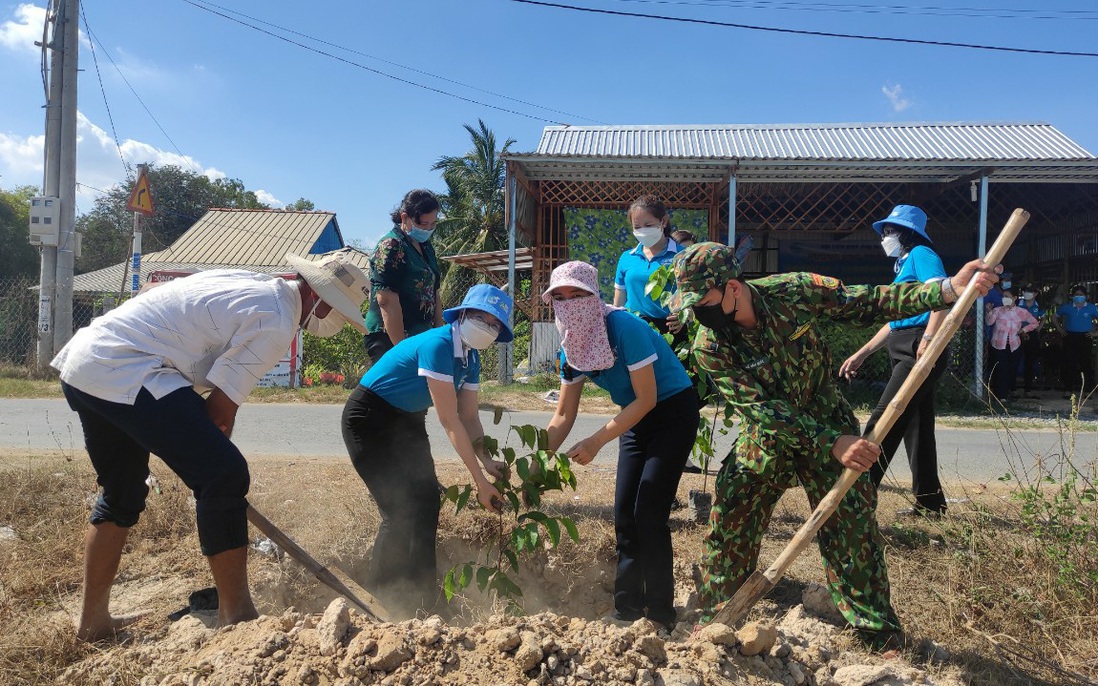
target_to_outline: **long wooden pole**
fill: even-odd
[[[249,505],[247,509],[247,518],[253,525],[312,573],[316,578],[333,590],[353,603],[374,621],[385,621],[381,615],[387,614],[377,606],[381,605],[375,598],[362,589],[357,592],[351,590],[348,585],[315,559],[294,541],[253,507]],[[369,599],[364,600],[361,596]]]
[[[728,601],[718,610],[712,621],[732,626],[738,624],[761,598],[774,587],[792,563],[807,546],[826,520],[835,512],[844,496],[861,474],[850,468],[845,468],[838,481],[819,503],[810,517],[770,567],[764,572],[755,571]],[[965,288],[931,341],[926,351],[913,368],[867,438],[871,442],[879,444],[906,408],[908,402],[927,377],[977,298],[977,291],[969,284]],[[999,264],[1030,216],[1025,210],[1016,208],[984,259],[991,266]]]

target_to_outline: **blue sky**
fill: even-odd
[[[83,0],[114,128],[108,116],[83,22],[79,85],[80,141],[78,152],[79,212],[89,211],[98,193],[125,178],[115,137],[128,163],[175,164],[211,175],[238,178],[273,206],[307,197],[320,209],[336,211],[345,238],[370,245],[389,228],[388,214],[410,187],[445,188],[431,165],[442,155],[463,155],[470,147],[463,125],[483,119],[500,140],[515,138],[514,151],[533,151],[546,124],[734,124],[941,121],[1045,121],[1055,126],[1093,153],[1098,153],[1098,58],[1047,56],[790,35],[587,13],[495,0],[305,3],[286,0],[219,0],[229,10],[335,44],[324,46],[300,35],[289,38],[392,76],[481,102],[475,104],[395,80],[290,44],[178,0]],[[788,28],[1066,51],[1098,52],[1098,5],[1091,0],[648,0],[574,0],[573,5]],[[45,5],[0,1],[0,188],[42,183],[43,94],[36,41],[40,39]]]

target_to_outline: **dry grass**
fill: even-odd
[[[950,495],[965,495],[970,501],[951,506],[951,515],[940,522],[897,519],[896,510],[909,504],[907,494],[892,486],[881,491],[880,519],[887,543],[894,602],[911,637],[933,640],[951,652],[946,667],[960,668],[973,684],[1078,683],[1098,677],[1098,590],[1098,556],[1093,528],[1055,564],[1050,560],[1057,540],[1031,512],[1014,495],[1047,483],[1030,475],[1008,483],[949,485]],[[94,478],[84,456],[0,454],[0,526],[12,526],[18,538],[0,545],[0,684],[42,684],[57,681],[67,667],[101,648],[76,642],[71,623],[79,596],[83,535]],[[253,485],[249,501],[324,564],[339,567],[361,581],[378,520],[375,506],[347,461],[325,459],[258,458],[252,461]],[[519,579],[528,612],[548,610],[592,619],[609,611],[614,565],[612,510],[614,472],[606,468],[579,468],[579,491],[553,495],[542,505],[545,512],[574,516],[580,528],[582,543],[562,542],[559,548],[524,561]],[[130,537],[113,603],[118,612],[144,607],[154,612],[133,630],[143,640],[153,640],[166,629],[165,614],[185,604],[189,592],[212,584],[204,560],[199,555],[190,493],[155,459],[152,470],[161,480],[161,494],[150,494],[147,511]],[[305,611],[319,612],[334,595],[291,561],[252,554],[249,571],[260,611],[275,612],[291,605]],[[488,539],[496,518],[474,510],[457,514],[445,506],[440,521],[440,569],[473,559]],[[755,616],[777,615],[798,602],[803,584],[824,581],[817,554],[812,549],[795,562],[786,580],[753,611]],[[794,489],[779,503],[762,554],[762,566],[774,559],[809,513],[803,492]],[[689,591],[692,564],[698,559],[705,528],[688,521],[685,509],[671,516],[679,593]],[[471,588],[454,606],[458,621],[482,619],[492,610],[492,601]],[[1058,506],[1072,522],[1098,521],[1093,500],[1061,498]],[[440,481],[465,484],[469,477],[460,463],[439,463]],[[685,475],[678,496],[685,502],[688,489],[702,487],[701,475]],[[911,651],[910,660],[930,667],[923,651]],[[1088,482],[1076,481],[1076,495],[1082,494]],[[1061,491],[1047,489],[1038,495],[1047,499]],[[1064,576],[1065,565],[1074,565],[1073,575]]]

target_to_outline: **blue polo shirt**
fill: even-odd
[[[661,401],[689,388],[692,384],[678,358],[660,334],[647,323],[627,311],[619,310],[607,314],[606,321],[609,343],[615,355],[615,362],[609,369],[587,372],[580,372],[568,366],[565,352],[561,349],[560,354],[562,384],[567,385],[589,378],[598,386],[609,392],[612,400],[619,405],[624,407],[636,399],[629,372],[653,364],[657,391],[657,401]]]
[[[1072,303],[1066,303],[1057,308],[1056,315],[1064,319],[1063,325],[1066,332],[1071,333],[1090,333],[1093,325],[1092,320],[1098,317],[1098,308],[1095,304],[1087,302],[1081,307],[1077,307]]]
[[[1046,314],[1045,310],[1040,307],[1036,300],[1034,300],[1032,305],[1026,305],[1024,299],[1019,299],[1017,302],[1019,306],[1028,311],[1033,317],[1039,321]]]
[[[643,247],[639,244],[633,249],[625,252],[620,256],[615,273],[615,289],[625,291],[626,295],[625,308],[632,312],[656,319],[666,319],[670,312],[644,293],[650,276],[661,266],[670,266],[675,256],[682,249],[674,240],[668,237],[665,249],[650,260],[643,252]]]
[[[893,283],[912,282],[926,282],[933,279],[942,279],[948,276],[940,258],[930,247],[920,245],[913,248],[908,254],[897,259],[895,264],[896,276]],[[894,330],[921,326],[925,326],[928,322],[930,313],[925,313],[900,320],[890,322],[890,327]]]
[[[395,407],[408,412],[421,412],[432,406],[427,377],[453,383],[456,391],[478,389],[480,368],[479,353],[471,348],[463,358],[462,347],[455,323],[441,326],[403,340],[382,356],[362,377],[360,385],[370,390]]]

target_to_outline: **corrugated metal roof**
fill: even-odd
[[[310,251],[328,224],[335,221],[335,214],[330,212],[311,212],[275,210],[211,209],[167,249],[146,255],[148,261],[231,265],[246,267],[285,264],[284,255],[289,252],[304,256]]]
[[[128,292],[130,278],[127,262],[83,274],[74,277],[73,293],[117,293],[121,288]],[[152,260],[142,259],[142,282],[147,281],[150,274],[155,271],[179,271],[188,270],[203,271],[213,269],[244,269],[260,273],[278,274],[289,273],[293,271],[284,261],[282,265],[251,265],[195,263]],[[348,246],[347,251],[351,262],[368,273],[370,254]],[[320,259],[321,255],[305,255],[310,261]],[[123,278],[126,284],[123,288]]]
[[[878,162],[1032,162],[1097,161],[1096,157],[1049,124],[1040,123],[929,123],[883,124],[726,125],[702,126],[546,126],[535,154],[511,156],[522,160],[548,157],[736,161],[752,160]]]

